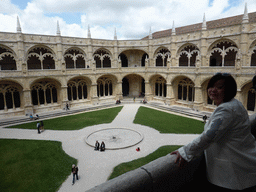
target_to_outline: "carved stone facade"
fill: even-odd
[[[216,72],[231,73],[236,80],[238,85],[237,97],[249,111],[256,111],[255,101],[255,94],[252,90],[252,85],[251,81],[256,69],[256,12],[248,14],[246,9],[243,15],[212,21],[191,25],[154,33],[140,40],[116,40],[116,34],[114,40],[92,39],[88,32],[88,38],[66,37],[60,35],[59,25],[56,36],[27,34],[22,33],[18,21],[17,33],[0,32],[0,116],[10,116],[37,113],[58,109],[63,109],[67,103],[74,107],[81,107],[85,105],[111,101],[129,96],[134,97],[145,96],[147,100],[159,100],[171,105],[193,106],[195,109],[212,111],[215,107],[214,103],[207,97],[206,88],[209,80]]]

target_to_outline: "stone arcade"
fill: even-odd
[[[61,36],[60,28],[58,22],[56,36],[23,34],[18,17],[17,20],[17,33],[0,32],[0,116],[3,117],[44,112],[64,108],[67,102],[72,107],[81,107],[85,105],[112,101],[126,97],[134,97],[145,96],[148,101],[156,100],[165,102],[170,105],[180,105],[192,107],[199,110],[212,111],[215,107],[214,103],[206,96],[206,86],[211,76],[217,72],[228,72],[234,76],[238,85],[238,93],[236,97],[242,102],[248,111],[255,111],[255,93],[252,89],[251,81],[256,69],[256,12],[247,14],[247,6],[246,4],[244,14],[207,22],[204,15],[203,22],[183,27],[175,28],[173,23],[172,29],[151,33],[146,37],[140,40],[118,40],[115,31],[114,40],[92,39],[89,27],[87,38],[67,37]]]

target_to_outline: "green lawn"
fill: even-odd
[[[188,134],[199,134],[203,132],[203,129],[204,125],[201,121],[176,115],[152,109],[145,107],[140,107],[134,121],[134,123],[148,126],[153,128],[157,130],[161,133],[169,133]]]
[[[78,130],[83,128],[89,126],[106,123],[111,123],[117,115],[121,110],[122,106],[118,107],[117,107],[106,109],[95,111],[82,113],[80,114],[72,115],[45,120],[43,121],[44,123],[44,127],[45,129],[54,130]],[[33,122],[6,127],[9,128],[16,128],[33,129],[37,129],[36,126],[36,121]]]
[[[53,192],[57,191],[61,185],[71,173],[71,168],[72,164],[77,164],[77,160],[69,156],[63,151],[62,147],[61,142],[51,141],[27,140],[5,139],[0,139],[0,185],[1,191],[16,192],[23,192],[34,191],[38,192],[42,191]]]
[[[114,168],[113,172],[111,174],[108,179],[109,180],[114,178],[125,173],[136,169],[144,165],[149,163],[154,160],[158,158],[166,155],[171,152],[176,150],[182,146],[162,146],[152,153],[145,157],[141,158],[125,163],[120,164]]]

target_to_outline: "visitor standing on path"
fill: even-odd
[[[242,103],[234,98],[237,92],[237,85],[233,77],[229,74],[223,73],[224,74],[218,73],[210,79],[207,88],[208,96],[218,106],[215,110],[204,127],[204,132],[197,138],[188,144],[171,153],[177,155],[176,160],[180,167],[183,167],[186,163],[190,161],[197,155],[204,151],[206,162],[206,167],[207,179],[211,184],[213,189],[220,190],[237,190],[256,191],[256,144],[254,136],[251,133],[251,128],[248,114]]]
[[[75,181],[75,176],[77,180],[79,180],[78,175],[78,167],[77,166],[73,164],[72,166],[72,170],[73,178],[72,185],[74,185]]]
[[[40,123],[38,121],[37,124],[38,134],[40,134]]]

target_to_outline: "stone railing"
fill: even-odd
[[[198,189],[207,187],[208,183],[207,185],[205,174],[205,164],[204,155],[202,155],[187,164],[184,168],[180,169],[175,162],[176,156],[169,154],[165,156],[157,159],[135,170],[126,173],[91,189],[86,192],[90,192],[142,192],[173,192],[188,191],[192,189]],[[250,116],[252,128],[252,132],[255,137],[256,129],[256,113]]]

